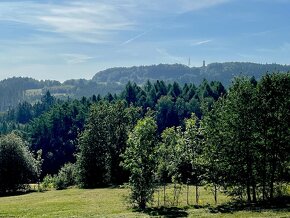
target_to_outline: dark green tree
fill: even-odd
[[[14,133],[6,135],[0,137],[0,194],[4,194],[8,192],[14,192],[21,188],[22,189],[34,179],[36,175],[36,161],[33,156],[29,151],[27,146],[23,140],[18,136]]]

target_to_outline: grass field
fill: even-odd
[[[125,199],[128,194],[128,189],[113,188],[97,189],[88,189],[84,190],[75,188],[59,191],[34,192],[22,195],[6,197],[0,197],[0,217],[81,217],[167,217],[290,217],[290,208],[282,210],[263,210],[257,209],[256,212],[244,210],[230,213],[211,213],[209,206],[197,209],[193,207],[186,207],[186,195],[185,188],[181,190],[179,206],[168,209],[164,208],[158,209],[157,206],[158,199],[156,194],[154,203],[150,205],[152,208],[143,213],[137,212],[130,208]],[[201,189],[200,198],[200,204],[204,206],[209,204],[214,205],[212,194],[205,189]],[[195,194],[193,188],[190,189],[190,203],[194,205],[194,198]],[[220,194],[220,204],[226,203],[230,200],[225,196]],[[173,189],[167,189],[167,194],[168,202],[173,199],[172,193]],[[160,194],[159,202],[161,207],[163,196]]]

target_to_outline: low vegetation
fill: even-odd
[[[139,212],[131,209],[124,199],[129,194],[129,190],[125,188],[83,189],[69,188],[71,189],[57,191],[35,192],[17,196],[5,197],[0,198],[0,217],[25,217],[29,218],[40,217],[127,217],[201,217],[288,217],[290,212],[288,208],[281,208],[247,207],[239,208],[236,206],[225,204],[231,199],[219,192],[219,204],[215,206],[212,192],[203,188],[200,189],[200,207],[194,206],[195,202],[195,187],[190,187],[190,206],[187,205],[186,196],[186,186],[183,186],[180,194],[180,198],[178,206],[168,207],[163,207],[162,196],[160,192],[160,204],[158,208],[158,197],[156,192],[154,202],[150,204],[150,208],[143,212]],[[173,188],[167,187],[167,204],[170,205],[173,199]]]

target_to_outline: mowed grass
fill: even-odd
[[[181,189],[178,206],[169,205],[173,202],[173,189],[172,186],[166,189],[167,207],[173,207],[170,209],[163,208],[163,194],[160,188],[159,203],[160,209],[157,208],[158,200],[158,194],[156,193],[154,202],[149,205],[152,208],[143,213],[132,210],[124,198],[130,193],[128,189],[115,188],[93,189],[80,189],[74,188],[58,191],[55,190],[43,192],[35,192],[18,196],[4,197],[0,197],[0,217],[27,217],[31,218],[36,217],[130,217],[205,217],[290,217],[289,209],[279,210],[240,211],[231,213],[211,213],[208,204],[214,206],[213,196],[210,190],[200,189],[200,200],[199,204],[206,207],[196,209],[192,206],[187,207],[186,198],[186,186]],[[219,193],[219,204],[228,203],[231,200],[223,194]],[[190,204],[195,204],[195,192],[194,187],[190,187]]]

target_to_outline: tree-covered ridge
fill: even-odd
[[[243,62],[227,62],[225,63],[213,63],[200,67],[190,67],[180,64],[175,64],[171,65],[167,64],[163,64],[148,66],[112,68],[98,72],[93,78],[94,81],[101,82],[117,82],[124,84],[130,81],[135,82],[138,84],[142,84],[149,80],[155,81],[156,80],[163,80],[166,82],[193,83],[197,84],[201,83],[204,78],[210,81],[214,80],[222,82],[227,88],[230,84],[232,79],[236,76],[244,75],[245,76],[253,76],[258,79],[267,72],[286,72],[290,71],[290,65],[270,64],[262,64]]]
[[[60,82],[56,81],[52,81],[48,80],[44,81],[40,81],[30,78],[12,77],[14,78],[11,78],[0,81],[0,111],[5,111],[15,106],[19,103],[25,100],[26,100],[25,92],[26,90],[35,89],[33,90],[41,89],[45,87],[48,87],[60,85]]]
[[[124,85],[121,85],[113,83],[97,83],[91,80],[86,80],[82,79],[76,80],[68,80],[62,83],[55,81],[50,80],[40,81],[31,78],[19,77],[14,77],[0,81],[0,111],[6,111],[16,106],[20,103],[26,101],[30,103],[36,103],[40,101],[42,96],[49,90],[51,94],[58,98],[58,99],[77,98],[79,99],[84,96],[88,97],[94,94],[99,94],[103,96],[109,92],[116,93],[120,93]]]
[[[286,65],[272,64],[259,64],[251,63],[229,62],[227,63],[215,63],[209,64],[203,67],[190,67],[179,64],[168,65],[170,64],[163,64],[148,66],[112,68],[99,72],[90,80],[80,79],[76,79],[68,80],[62,83],[48,80],[40,81],[29,78],[12,78],[0,81],[0,111],[6,111],[10,108],[16,107],[19,102],[27,101],[30,103],[34,103],[40,100],[41,96],[49,90],[51,94],[60,99],[88,97],[99,94],[103,96],[109,92],[113,94],[121,92],[124,87],[129,81],[137,83],[139,85],[144,85],[148,80],[153,82],[157,80],[162,80],[167,83],[177,82],[181,84],[189,83],[200,84],[205,78],[209,81],[219,81],[227,88],[235,76],[244,75],[252,76],[258,79],[267,72],[289,72],[290,66]]]

